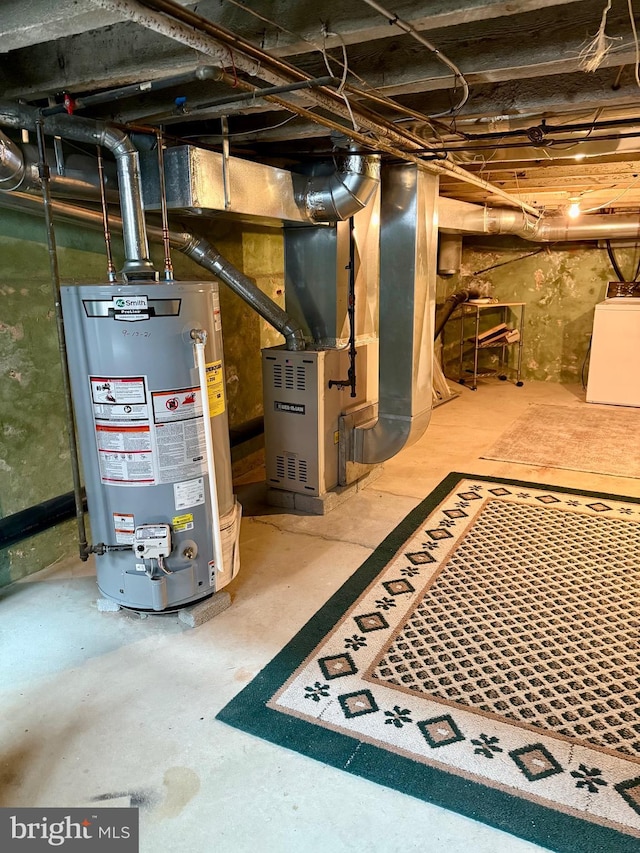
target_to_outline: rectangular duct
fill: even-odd
[[[220,153],[185,145],[165,149],[164,156],[167,205],[170,211],[193,215],[219,216],[223,215],[264,224],[281,226],[282,221],[309,224],[309,220],[295,201],[296,189],[304,189],[308,178],[285,170],[233,157],[226,158]],[[145,152],[140,154],[144,208],[148,210],[160,210],[160,191],[157,156],[155,152]]]
[[[285,296],[287,313],[301,325],[305,332],[318,346],[335,347],[345,346],[349,340],[348,295],[349,286],[350,230],[349,220],[332,225],[309,228],[285,227]],[[354,216],[356,340],[360,343],[377,340],[378,308],[380,192],[378,187],[366,207]]]

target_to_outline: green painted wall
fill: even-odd
[[[0,518],[72,489],[67,438],[63,413],[62,384],[43,219],[0,209]],[[224,285],[220,288],[230,424],[235,425],[262,413],[260,348],[282,342],[282,337]],[[199,220],[200,232],[282,306],[284,282],[282,236],[280,230],[229,223],[212,223],[208,231]],[[0,587],[76,551],[75,525],[71,521],[8,549],[0,549]],[[61,224],[55,227],[62,283],[105,281],[104,245],[101,235],[78,226]],[[173,255],[175,278],[183,280],[212,279],[210,274],[176,251]],[[162,247],[154,247],[152,253],[157,269],[162,269]],[[116,265],[122,264],[122,257],[116,257]]]
[[[580,382],[591,335],[595,305],[605,297],[608,282],[617,280],[605,249],[599,249],[595,243],[538,245],[512,238],[469,238],[464,241],[461,271],[458,275],[439,279],[437,303],[442,304],[447,295],[460,288],[483,284],[489,286],[491,295],[501,301],[521,301],[525,303],[525,320],[522,369],[524,379],[569,383]],[[446,374],[453,379],[458,377],[459,325],[452,319],[447,325],[444,334],[444,361]],[[633,278],[638,256],[636,248],[615,251],[625,277]],[[499,314],[486,312],[481,321],[486,328],[501,321]],[[482,352],[483,364],[495,367],[496,350]],[[509,353],[512,361],[517,351],[513,347]]]

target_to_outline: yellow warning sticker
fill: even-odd
[[[191,530],[194,528],[193,517],[192,513],[185,514],[173,517],[172,522],[172,528],[174,532],[178,532],[182,531]]]
[[[208,398],[210,411],[212,417],[225,412],[224,384],[224,379],[222,367],[222,359],[206,364]]]

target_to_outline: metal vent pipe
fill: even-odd
[[[61,114],[42,118],[37,109],[13,103],[0,102],[0,126],[34,131],[39,120],[45,133],[84,143],[104,146],[112,152],[116,160],[123,227],[123,237],[125,252],[125,261],[123,272],[130,278],[155,278],[155,271],[150,260],[141,196],[139,162],[138,152],[126,133],[105,123]]]
[[[487,208],[442,197],[439,202],[439,228],[447,233],[457,233],[502,235],[511,234],[533,242],[563,242],[607,239],[640,239],[640,217],[637,213],[605,214],[596,215],[586,214],[574,221],[559,215],[545,217],[535,220],[522,211],[500,208]]]
[[[189,233],[170,230],[169,237],[171,245],[214,274],[280,333],[284,335],[288,349],[294,351],[305,350],[305,341],[302,328],[249,278],[221,255],[218,250],[204,239]],[[73,223],[80,222],[98,231],[104,231],[102,212],[52,199],[51,207],[57,218]],[[43,204],[40,198],[22,193],[0,193],[0,207],[36,214],[43,215]],[[162,228],[148,225],[147,232],[149,237],[156,242],[162,242],[163,235]],[[120,217],[109,215],[109,223],[112,228],[122,231],[124,222]]]
[[[432,411],[432,381],[436,270],[438,177],[411,164],[386,168],[382,175],[380,221],[379,358],[379,392],[378,419],[374,424],[355,427],[349,440],[351,462],[369,464],[383,462],[419,439],[427,428]]]
[[[339,161],[336,171],[330,176],[317,176],[310,178],[304,190],[295,196],[299,207],[305,212],[308,219],[313,222],[332,222],[346,220],[364,208],[373,194],[380,179],[380,155],[364,155],[353,150]]]

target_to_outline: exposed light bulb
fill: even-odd
[[[579,201],[573,201],[570,205],[567,212],[569,218],[574,219],[578,218],[581,213],[581,209]]]
[[[582,154],[578,153],[579,154],[574,155],[574,160],[579,161],[581,161],[585,159],[586,156],[583,152]]]

